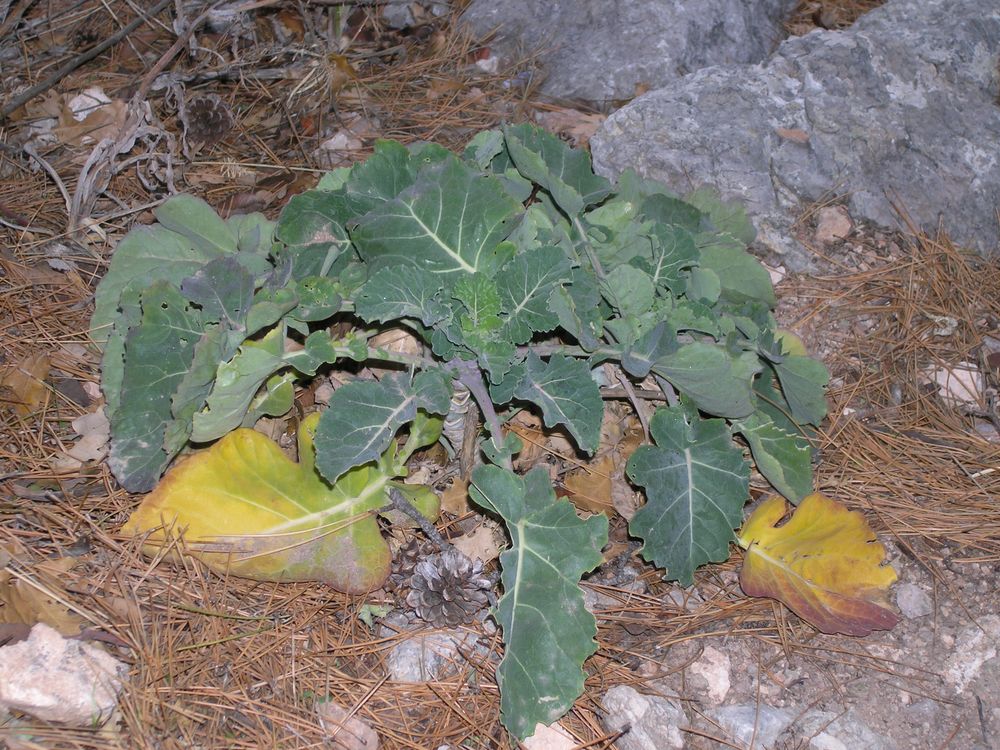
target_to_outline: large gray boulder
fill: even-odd
[[[558,99],[583,99],[598,103],[631,99],[639,86],[656,88],[707,65],[734,63],[754,63],[766,59],[784,36],[782,22],[798,0],[613,0],[473,0],[461,18],[480,37],[496,29],[495,47],[506,56],[537,53],[543,76],[541,92]]]
[[[843,31],[818,31],[784,41],[767,63],[753,66],[723,66],[704,69],[638,99],[611,115],[591,141],[596,170],[612,178],[629,167],[684,191],[693,184],[710,184],[747,205],[764,244],[785,255],[791,268],[805,267],[808,256],[789,236],[789,228],[804,204],[834,194],[846,196],[851,215],[891,228],[900,224],[893,203],[905,208],[919,226],[933,232],[941,224],[956,241],[987,254],[997,253],[1000,197],[1000,118],[997,52],[1000,47],[1000,3],[977,0],[890,0]]]

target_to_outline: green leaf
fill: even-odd
[[[486,171],[495,157],[505,149],[503,133],[497,129],[482,131],[477,134],[470,140],[463,153],[464,160],[478,166],[480,170]]]
[[[313,469],[312,434],[318,414],[309,416],[299,428],[299,463],[292,462],[274,442],[253,430],[241,429],[231,433],[207,450],[199,452],[179,463],[145,499],[122,529],[126,534],[143,535],[143,549],[152,556],[176,557],[178,534],[184,534],[184,549],[223,575],[237,575],[265,581],[321,581],[342,592],[362,594],[380,586],[390,571],[391,553],[380,532],[375,511],[387,504],[389,487],[395,486],[386,460],[352,470],[331,486]],[[438,500],[430,490],[413,485],[409,491],[420,498],[418,507],[432,522],[438,516]]]
[[[521,206],[509,196],[496,178],[480,174],[454,157],[424,168],[414,184],[393,200],[376,207],[359,221],[351,235],[363,259],[378,266],[398,264],[415,265],[436,274],[494,272],[502,261],[497,256],[497,247],[513,227],[514,220],[521,213]]]
[[[532,734],[537,723],[550,724],[565,714],[584,690],[583,662],[597,650],[595,617],[585,609],[579,578],[602,562],[600,551],[607,540],[607,519],[597,514],[584,521],[579,518],[570,502],[557,499],[545,471],[536,467],[523,478],[494,466],[478,466],[473,472],[470,496],[475,503],[501,516],[507,527],[513,546],[500,556],[504,593],[494,614],[503,631],[505,643],[504,655],[496,674],[501,693],[501,710],[505,727],[520,740]]]
[[[649,232],[652,242],[652,253],[649,259],[636,259],[635,265],[648,273],[656,289],[663,295],[679,294],[685,290],[686,281],[683,271],[698,264],[700,256],[693,237],[689,232],[681,228],[656,223]]]
[[[298,304],[291,312],[290,317],[302,322],[314,322],[328,319],[341,309],[343,301],[340,294],[340,286],[337,280],[321,276],[308,276],[299,280],[295,285],[295,291],[298,298]]]
[[[116,248],[110,266],[95,292],[95,311],[91,320],[91,336],[98,345],[106,342],[117,317],[123,294],[127,288],[133,289],[137,300],[138,293],[158,281],[166,281],[178,286],[183,279],[193,274],[210,260],[222,256],[222,252],[215,249],[206,250],[196,246],[188,239],[159,225],[140,227],[129,232]]]
[[[813,491],[812,481],[811,450],[808,441],[798,433],[792,434],[777,426],[769,416],[757,411],[746,419],[733,423],[734,430],[742,435],[750,447],[757,468],[776,490],[795,505]]]
[[[176,287],[162,281],[151,285],[142,295],[142,318],[140,324],[129,332],[125,342],[126,357],[122,381],[122,405],[111,418],[112,435],[109,465],[122,486],[130,492],[146,492],[153,487],[171,457],[163,450],[167,426],[173,421],[171,402],[173,395],[189,371],[197,345],[204,332],[202,317],[196,309],[192,309]]]
[[[507,335],[516,345],[528,342],[535,332],[549,331],[558,325],[559,317],[549,309],[549,296],[557,284],[566,280],[570,272],[569,262],[562,249],[554,247],[538,247],[516,256],[501,269],[496,281],[504,314]]]
[[[640,207],[641,214],[651,220],[666,226],[683,228],[689,232],[695,232],[699,230],[703,213],[698,208],[678,198],[661,193],[655,193],[645,197]]]
[[[723,240],[701,248],[700,267],[713,271],[719,278],[723,297],[737,303],[749,300],[761,301],[771,307],[777,304],[769,274],[757,259],[738,245],[731,244]]]
[[[702,267],[691,269],[686,292],[688,298],[706,305],[712,305],[717,301],[721,293],[721,283],[717,274],[709,268]]]
[[[389,266],[378,270],[361,288],[355,300],[355,312],[367,322],[387,322],[401,318],[419,319],[425,326],[432,326],[449,316],[449,309],[439,300],[438,295],[442,288],[440,277],[422,269],[406,266]]]
[[[325,276],[329,274],[336,261],[350,249],[350,239],[344,224],[355,216],[364,207],[343,194],[323,191],[308,191],[291,198],[283,210],[275,228],[275,236],[286,246],[279,252],[278,257],[291,259],[293,267],[293,278],[300,279],[311,276]]]
[[[582,450],[591,454],[595,452],[599,443],[603,406],[599,388],[591,376],[590,370],[586,362],[562,355],[554,355],[546,363],[532,353],[527,356],[525,375],[515,390],[515,397],[537,404],[541,408],[544,421],[547,426],[565,425]]]
[[[581,269],[572,269],[569,283],[556,286],[549,295],[549,308],[557,316],[560,326],[576,339],[583,348],[589,351],[597,348],[600,344],[599,338],[603,333],[603,316],[601,312],[601,297],[596,278],[591,274]]]
[[[462,303],[468,313],[461,316],[461,323],[463,330],[484,333],[495,331],[501,327],[502,322],[499,316],[501,308],[500,295],[495,282],[485,274],[477,273],[458,279],[453,288],[453,297]]]
[[[593,173],[588,155],[585,151],[572,149],[556,136],[530,124],[503,127],[507,150],[519,172],[548,191],[561,209],[570,217],[577,217],[587,206],[597,203],[610,193],[611,185],[607,180]]]
[[[676,336],[666,322],[660,322],[644,334],[633,344],[622,353],[621,364],[627,373],[638,378],[646,378],[655,363],[663,357],[676,350],[678,346]]]
[[[331,481],[335,481],[351,468],[376,460],[386,449],[401,426],[413,420],[419,408],[433,414],[444,414],[448,411],[451,393],[447,381],[433,371],[419,373],[412,381],[408,375],[402,373],[386,375],[381,381],[353,381],[336,390],[330,400],[328,410],[323,413],[316,434],[317,466],[322,474]]]
[[[652,281],[647,273],[631,265],[621,265],[609,272],[601,283],[601,290],[603,295],[613,307],[617,309],[623,318],[636,318],[649,310],[652,306],[655,294],[655,289]]]
[[[160,225],[184,237],[195,247],[208,254],[214,255],[235,253],[238,245],[237,238],[232,229],[205,201],[192,195],[179,194],[172,197],[153,210]]]
[[[282,360],[284,332],[283,327],[279,326],[271,330],[259,341],[246,341],[232,359],[219,365],[213,389],[207,399],[205,409],[193,415],[191,440],[195,442],[207,442],[219,438],[242,424],[252,400],[263,383],[278,370],[288,365]]]
[[[627,463],[627,475],[645,490],[647,503],[635,513],[629,524],[630,533],[644,540],[643,557],[666,569],[668,578],[686,586],[692,584],[694,569],[705,563],[729,558],[729,545],[742,518],[742,510],[749,493],[749,467],[739,448],[735,446],[726,422],[720,419],[700,419],[694,411],[683,406],[658,408],[649,425],[656,446],[639,446]]]
[[[702,187],[685,196],[686,202],[694,206],[707,215],[710,221],[719,232],[729,234],[745,246],[751,244],[756,236],[756,232],[743,207],[740,203],[733,201],[723,201],[714,189],[707,187]]]
[[[824,390],[829,380],[828,370],[822,362],[808,357],[797,355],[788,355],[779,363],[772,365],[778,377],[782,391],[791,410],[793,417],[798,423],[819,425],[827,413],[827,405]]]
[[[263,214],[257,212],[249,214],[236,214],[229,217],[226,222],[237,241],[237,249],[239,254],[253,254],[265,257],[271,250],[276,222],[267,219]]]
[[[677,351],[660,358],[653,367],[653,371],[665,378],[681,392],[693,400],[699,409],[715,415],[730,418],[746,417],[753,411],[752,394],[752,383],[754,376],[763,368],[755,352],[746,352],[734,357],[722,346],[700,342],[683,344]]]

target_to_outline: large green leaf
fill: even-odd
[[[176,285],[202,267],[210,260],[222,256],[223,252],[213,248],[206,250],[196,246],[187,238],[162,226],[155,225],[131,230],[116,247],[111,264],[95,293],[95,311],[91,320],[91,337],[97,343],[105,343],[111,332],[111,327],[117,318],[122,295],[128,286],[137,293],[158,281],[167,281]]]
[[[787,355],[779,362],[773,365],[786,400],[791,410],[793,418],[799,423],[818,425],[827,414],[827,406],[824,390],[829,380],[828,370],[822,362],[811,358],[799,355]]]
[[[184,549],[224,575],[232,574],[268,581],[320,581],[347,593],[366,593],[382,584],[389,572],[391,553],[379,530],[375,511],[386,504],[390,487],[404,488],[422,513],[432,521],[438,516],[438,498],[428,489],[393,482],[394,462],[385,460],[351,470],[331,486],[314,470],[312,437],[318,413],[304,420],[299,432],[299,464],[290,460],[274,442],[254,430],[241,429],[229,434],[209,449],[190,456],[171,469],[152,493],[148,494],[121,531],[144,536],[144,550],[157,557],[167,548],[169,557],[176,557],[174,537],[184,534]]]
[[[514,220],[521,212],[521,205],[510,197],[496,178],[478,173],[455,157],[424,167],[414,184],[392,200],[376,207],[361,219],[352,231],[352,237],[362,258],[378,266],[399,264],[414,265],[437,274],[494,272],[505,258],[497,258],[498,245],[512,229]]]
[[[500,295],[507,336],[516,344],[523,344],[530,340],[534,333],[548,331],[557,326],[559,317],[549,309],[549,297],[555,285],[567,279],[571,266],[562,249],[554,247],[539,247],[527,251],[515,257],[500,270],[496,283]]]
[[[562,355],[554,355],[546,363],[534,354],[528,354],[525,374],[515,390],[515,397],[537,404],[541,408],[544,421],[547,426],[565,425],[583,452],[592,453],[598,448],[603,411],[603,403],[599,388],[593,379],[586,362]]]
[[[771,307],[777,303],[769,273],[758,260],[744,249],[738,242],[734,243],[723,236],[714,235],[708,245],[701,244],[700,266],[714,272],[719,278],[723,297],[733,302],[760,301]]]
[[[636,512],[629,524],[630,533],[644,540],[643,556],[666,570],[669,579],[688,585],[692,584],[694,570],[704,563],[725,560],[729,555],[729,543],[734,540],[734,530],[740,524],[749,486],[749,466],[734,443],[726,421],[719,419],[701,419],[695,411],[682,405],[658,409],[650,423],[650,431],[656,445],[640,446],[628,460],[628,476],[645,490],[647,503]]]
[[[730,418],[746,417],[753,411],[752,394],[753,377],[763,368],[755,352],[745,352],[735,357],[722,346],[703,342],[692,342],[661,358],[653,365],[653,371],[665,378],[684,394],[691,398],[700,409],[714,415]]]
[[[310,276],[326,276],[339,258],[350,249],[350,240],[345,226],[346,222],[354,218],[366,208],[365,204],[354,200],[342,193],[333,193],[325,191],[310,191],[292,197],[283,210],[276,226],[275,235],[285,245],[277,257],[291,259],[294,279],[300,279]]]
[[[635,265],[648,273],[656,289],[666,295],[672,293],[678,294],[684,291],[686,282],[683,271],[698,264],[700,256],[692,235],[683,228],[661,224],[655,224],[650,231],[652,246],[651,256],[647,259],[636,259]]]
[[[504,633],[505,652],[497,672],[504,726],[520,740],[532,734],[537,723],[550,724],[567,712],[584,688],[583,662],[596,651],[596,621],[586,609],[578,582],[581,576],[603,562],[600,551],[607,540],[607,519],[597,514],[583,522],[567,500],[557,500],[545,470],[535,467],[523,478],[495,466],[479,466],[474,470],[469,495],[474,502],[504,518],[513,546],[501,555],[503,593],[494,614]]]
[[[551,291],[548,304],[551,311],[557,316],[560,326],[577,340],[582,347],[589,351],[597,348],[600,344],[599,338],[603,333],[603,316],[601,312],[601,296],[596,278],[588,272],[578,268],[571,271],[569,283],[558,285]]]
[[[742,435],[750,447],[757,469],[786,499],[795,504],[813,491],[810,443],[801,435],[789,432],[776,425],[767,414],[759,411],[747,418],[734,423],[733,428]]]
[[[447,378],[437,371],[424,371],[412,378],[404,373],[386,375],[381,381],[354,381],[343,386],[335,391],[319,424],[316,436],[317,465],[322,474],[331,481],[335,481],[351,468],[377,459],[386,449],[400,427],[416,418],[418,408],[433,414],[447,414],[450,404],[451,390]]]
[[[715,189],[707,187],[702,187],[685,196],[685,201],[705,213],[716,230],[730,235],[745,246],[751,244],[756,236],[756,232],[743,206],[735,201],[723,201]]]
[[[190,369],[196,346],[204,333],[204,323],[199,311],[191,307],[176,287],[161,281],[152,285],[142,295],[142,322],[128,334],[125,347],[127,355],[122,377],[122,405],[111,418],[112,436],[109,465],[122,486],[132,492],[144,492],[151,489],[172,456],[164,451],[165,432],[173,420],[171,399]]]
[[[153,210],[160,225],[185,237],[193,246],[210,255],[236,253],[238,246],[237,236],[233,230],[203,199],[190,195],[180,194],[172,197]]]
[[[572,149],[555,135],[528,124],[503,127],[507,150],[517,169],[522,175],[545,188],[552,196],[558,206],[570,217],[576,217],[588,206],[598,202],[610,193],[611,185],[606,179],[593,173],[588,155],[585,151]]]
[[[419,319],[425,326],[431,326],[447,317],[450,310],[438,299],[442,286],[439,276],[423,269],[406,266],[388,266],[379,270],[361,287],[355,300],[355,312],[367,322],[386,322],[402,318]]]

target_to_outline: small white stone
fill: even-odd
[[[730,679],[731,661],[727,654],[711,646],[706,646],[701,656],[690,665],[689,669],[692,674],[703,678],[707,683],[707,695],[710,702],[715,705],[721,704],[730,690],[731,683]]]
[[[79,640],[65,638],[49,626],[39,623],[34,626],[26,640],[0,648],[0,709],[11,709],[29,714],[41,720],[58,722],[76,726],[90,726],[107,718],[115,707],[127,666],[100,648]]]
[[[905,618],[912,619],[929,615],[933,610],[933,604],[928,594],[918,585],[911,583],[906,583],[896,586],[896,604]]]

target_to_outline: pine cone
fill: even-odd
[[[227,104],[214,94],[209,94],[194,98],[188,102],[186,110],[186,118],[182,118],[185,125],[185,136],[192,142],[203,143],[206,147],[210,147],[222,139],[234,126],[233,114]]]
[[[418,617],[438,627],[452,627],[473,622],[476,616],[488,603],[488,592],[492,587],[492,583],[482,572],[483,562],[471,559],[456,549],[449,548],[418,563],[410,580],[411,590],[406,599],[406,603],[415,610]]]
[[[438,548],[433,542],[412,537],[406,544],[399,547],[392,561],[390,574],[383,585],[386,590],[392,592],[399,591],[407,586],[417,563],[435,554]]]

